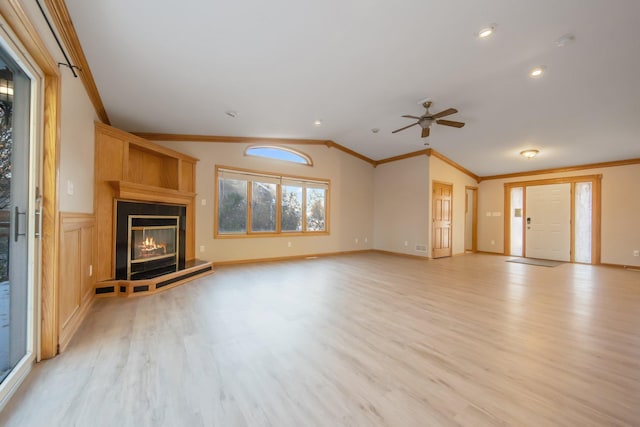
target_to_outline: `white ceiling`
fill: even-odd
[[[375,160],[423,149],[426,140],[437,150],[480,176],[640,157],[640,0],[549,0],[527,1],[499,0],[313,0],[181,0],[65,0],[112,124],[128,131],[243,136],[330,139]],[[403,114],[421,115],[420,99],[433,99],[432,113],[454,106],[460,113],[446,118],[466,122],[464,129],[433,125],[429,139],[421,140],[417,126],[394,135],[390,131],[411,123]],[[497,23],[497,32],[483,41],[473,34],[490,23]],[[531,161],[517,155],[526,148],[540,148],[541,154]],[[559,48],[554,41],[569,32],[575,34],[575,42]],[[537,80],[527,77],[531,67],[545,65],[546,74]],[[239,112],[235,120],[224,114],[228,109]],[[323,119],[322,127],[312,125],[315,119]]]

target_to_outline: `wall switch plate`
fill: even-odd
[[[201,199],[201,206],[206,206],[207,202],[206,199],[202,198],[204,199]]]
[[[204,245],[200,245],[199,250],[201,253],[205,252],[205,247]]]
[[[67,186],[66,191],[68,195],[73,195],[74,193],[74,184],[71,180],[67,180]]]
[[[633,256],[635,257],[639,257],[640,255],[640,250],[634,250],[633,252]]]
[[[407,242],[405,239],[404,244],[405,247],[408,246],[408,240]]]

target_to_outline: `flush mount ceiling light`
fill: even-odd
[[[230,111],[226,111],[225,114],[230,117],[235,118],[237,117],[237,112],[232,110],[228,110]]]
[[[496,27],[496,24],[490,24],[492,25],[483,28],[476,34],[478,38],[483,39],[490,37],[495,31]]]
[[[317,126],[317,127],[322,125],[322,120],[318,119],[314,121],[314,125]]]
[[[541,66],[533,68],[528,75],[533,78],[537,78],[541,77],[544,73],[545,71],[545,67]]]
[[[381,130],[378,128],[373,128],[371,129],[372,133],[376,134]]]
[[[521,153],[519,154],[528,159],[534,158],[539,152],[539,150],[535,149],[529,149],[519,152]]]

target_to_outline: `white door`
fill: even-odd
[[[526,223],[526,246],[525,257],[536,258],[570,262],[571,225],[570,221],[571,215],[571,183],[560,184],[529,186],[526,189],[525,219]]]

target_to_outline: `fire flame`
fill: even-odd
[[[153,237],[146,237],[143,244],[144,249],[148,249],[149,250],[158,248],[156,247],[155,241]]]

